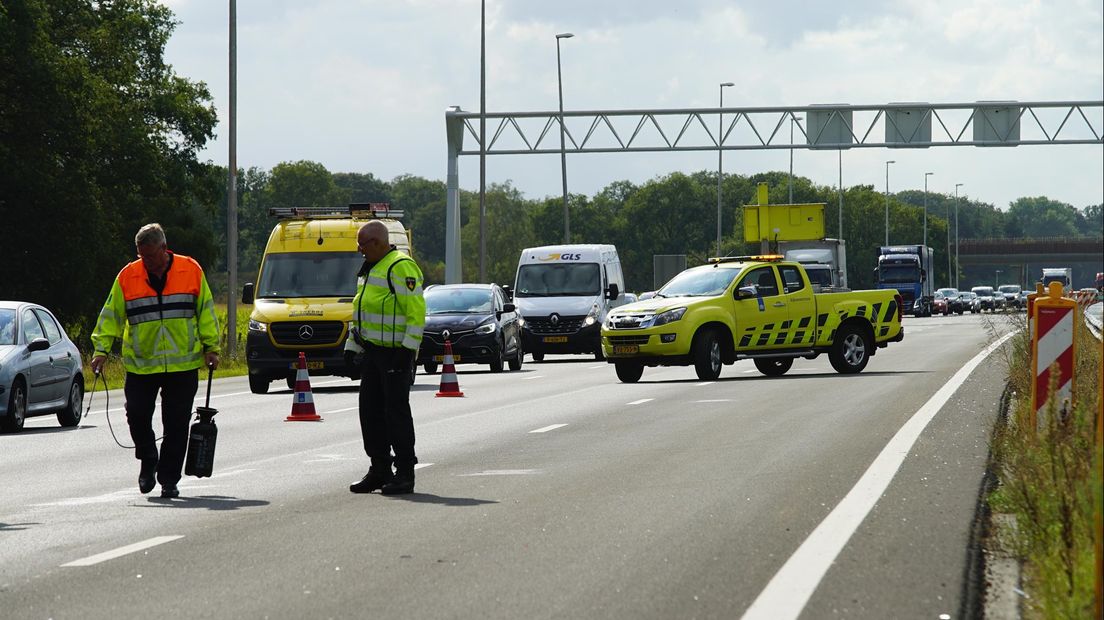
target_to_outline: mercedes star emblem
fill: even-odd
[[[309,325],[302,325],[299,329],[298,334],[301,340],[310,340],[313,336],[314,332],[312,327]]]

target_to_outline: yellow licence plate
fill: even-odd
[[[444,363],[444,355],[435,355],[433,359],[435,362]],[[452,355],[453,362],[460,362],[462,356],[458,355]]]
[[[634,354],[639,353],[639,345],[613,345],[613,352],[615,355],[630,354]]]
[[[324,368],[324,361],[307,361],[306,365],[308,370],[315,369],[315,370]],[[289,364],[291,369],[298,369],[298,362],[293,362]]]
[[[567,343],[568,341],[567,336],[546,336],[548,337],[543,337],[542,341],[545,343]]]

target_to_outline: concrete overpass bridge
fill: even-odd
[[[983,285],[1014,284],[1030,287],[1040,278],[1042,268],[1070,267],[1073,271],[1073,287],[1077,289],[1094,286],[1095,274],[1104,271],[1104,237],[1091,238],[965,239],[959,240],[958,255],[960,272],[959,287],[967,290],[973,286]]]

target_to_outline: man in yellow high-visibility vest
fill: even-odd
[[[142,493],[149,493],[158,481],[162,486],[161,497],[174,498],[180,495],[177,486],[186,454],[191,407],[198,388],[198,369],[203,365],[215,369],[219,362],[219,328],[211,292],[201,267],[195,259],[168,251],[165,232],[158,223],[144,225],[134,237],[138,258],[120,270],[102,309],[91,337],[95,350],[91,365],[93,373],[100,373],[116,341],[121,342],[122,361],[126,371],[124,389],[126,414],[137,457],[141,462],[138,487]],[[160,392],[164,435],[159,456],[152,420]]]
[[[358,274],[352,326],[345,347],[346,362],[352,365],[360,364],[359,414],[365,451],[372,462],[368,474],[349,487],[353,493],[369,493],[376,490],[388,495],[412,493],[414,488],[415,436],[409,398],[413,363],[420,345],[425,321],[425,303],[422,289],[423,275],[415,261],[389,243],[388,229],[383,222],[374,219],[358,230],[358,249],[366,260]]]

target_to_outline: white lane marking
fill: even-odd
[[[32,506],[79,506],[113,502],[133,497],[135,492],[132,487],[125,490],[117,491],[96,496],[69,498],[53,502],[32,504]]]
[[[608,367],[608,364],[604,364],[602,365],[588,367],[588,370],[599,369],[605,368]]]
[[[246,468],[242,469],[237,469],[229,471],[213,474],[211,478],[216,478],[232,476],[252,472],[257,470],[250,468]]]
[[[535,375],[537,376],[532,376],[523,378],[522,380],[531,380],[541,378],[543,378],[543,375]]]
[[[707,399],[705,400],[698,400],[694,403],[713,403],[732,402],[732,399]]]
[[[655,399],[651,398],[644,398],[642,399],[638,399],[638,400],[627,403],[627,405],[637,405],[652,401]]]
[[[814,591],[843,548],[883,494],[923,430],[978,365],[1014,334],[1008,333],[986,348],[968,362],[905,423],[879,454],[850,491],[789,558],[743,615],[743,620],[768,620],[798,618]]]
[[[416,470],[425,468],[434,465],[434,463],[417,463],[419,464],[415,464],[414,469]]]
[[[359,409],[359,405],[357,406],[344,408],[330,411],[322,412],[324,414],[329,414],[340,413]]]
[[[702,387],[706,386],[711,385],[716,382],[710,381],[708,382],[704,382],[696,384],[696,387]]]
[[[757,369],[748,369],[750,370],[746,370],[742,371],[743,374],[747,374],[759,372]]]
[[[347,460],[352,460],[353,457],[346,456],[341,454],[320,454],[312,459],[304,460],[303,463],[320,463],[324,462],[329,463]]]
[[[486,470],[476,473],[460,474],[458,475],[464,477],[487,476],[498,476],[521,475],[526,475],[538,473],[541,471],[540,470],[530,469],[506,469],[502,470]]]
[[[554,424],[548,426],[529,431],[529,433],[542,433],[561,428],[567,426],[567,424]]]
[[[61,565],[61,567],[81,567],[93,565],[129,554],[183,538],[183,535],[171,535],[167,536],[160,536],[148,539],[143,541],[91,556]]]

